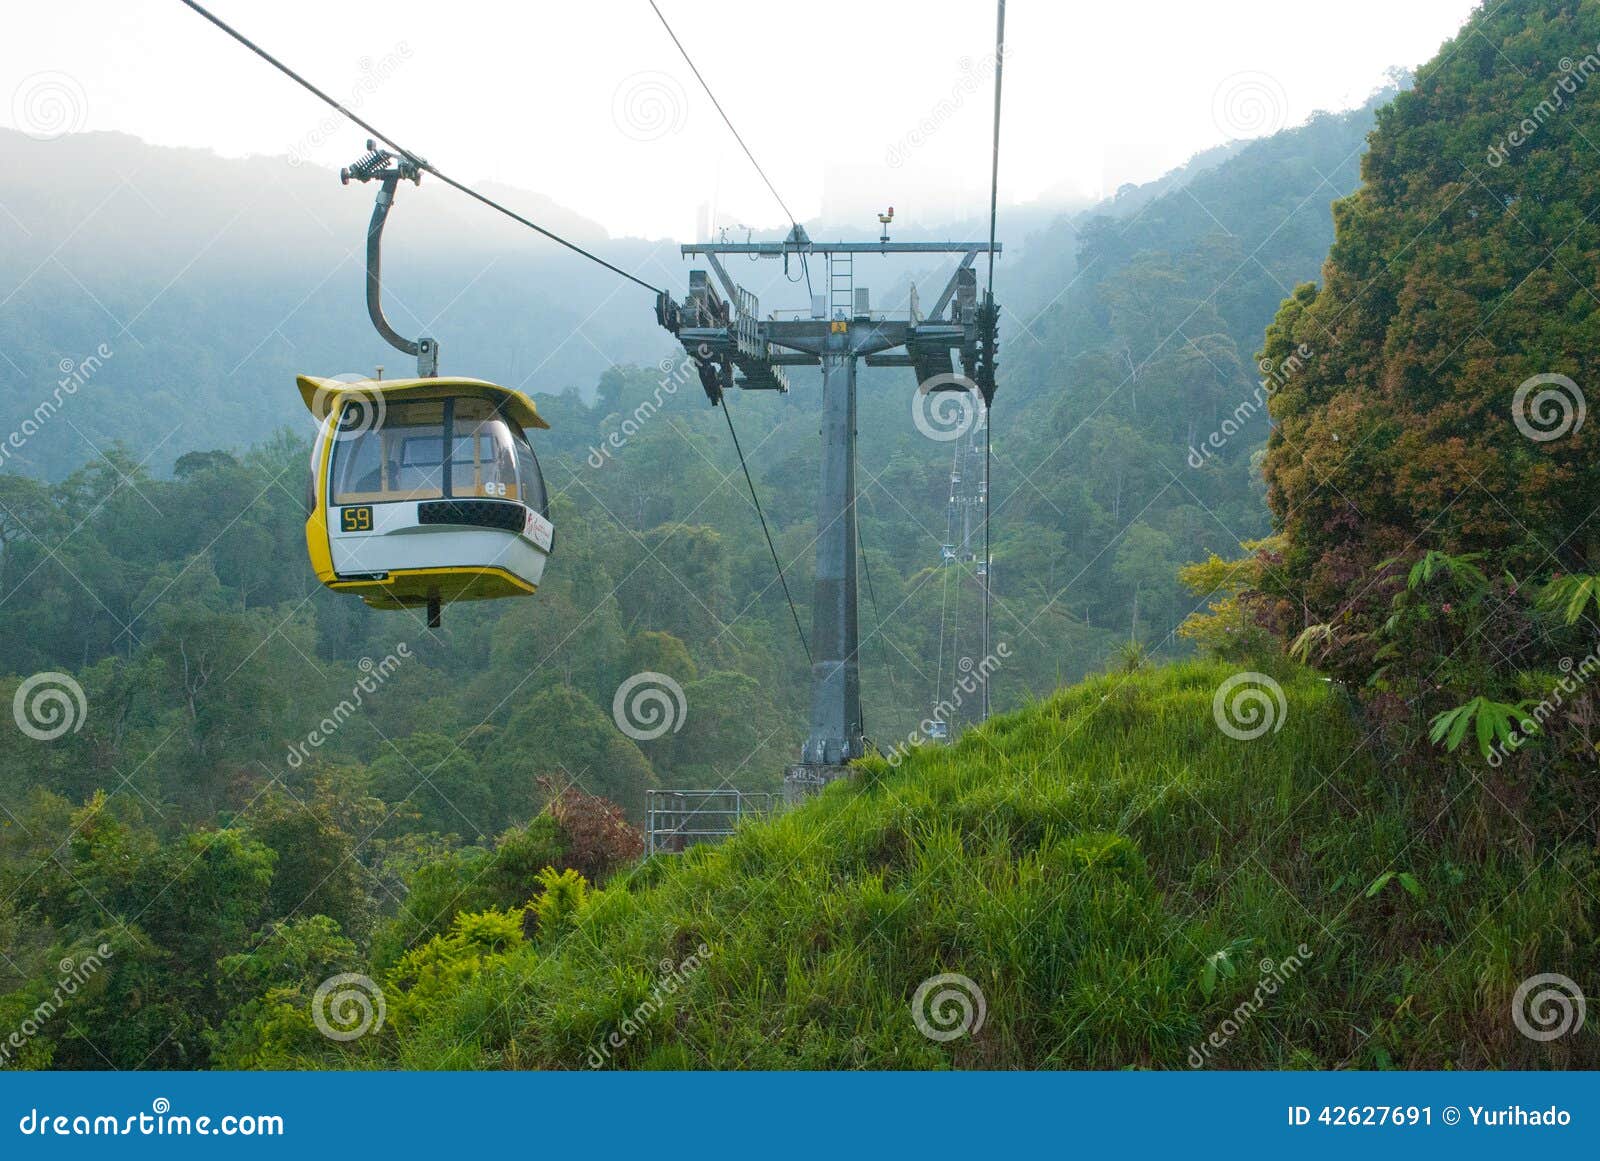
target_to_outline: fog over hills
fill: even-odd
[[[159,473],[186,449],[245,445],[284,425],[306,430],[292,382],[296,373],[405,373],[411,360],[381,342],[367,320],[363,295],[365,232],[376,186],[341,185],[333,171],[280,155],[227,160],[205,150],[152,146],[124,134],[96,132],[43,141],[0,129],[0,162],[8,173],[0,213],[0,412],[12,427],[34,417],[5,458],[9,469],[57,478],[119,439]],[[444,371],[481,376],[541,393],[592,392],[601,373],[616,364],[653,365],[675,348],[655,323],[649,293],[425,176],[421,186],[402,185],[384,237],[385,305],[398,330],[439,340]],[[1125,189],[1100,207],[1041,202],[1001,208],[997,290],[1008,312],[1029,320],[1059,299],[1076,271],[1080,220],[1095,213],[1134,221],[1152,201],[1223,164],[1246,146],[1237,143],[1208,151],[1154,183]],[[600,225],[536,192],[485,183],[481,191],[648,281],[681,296],[689,268],[674,239],[613,237]],[[912,281],[931,296],[948,276],[948,265],[861,262],[856,273],[879,309],[903,307]],[[805,306],[803,270],[777,261],[739,261],[730,268],[735,278],[759,295],[764,308]],[[983,238],[989,222],[977,212],[966,220],[930,224],[901,213],[892,229],[896,240]],[[878,224],[805,222],[813,238],[872,239]],[[748,236],[735,222],[720,222],[722,237]]]

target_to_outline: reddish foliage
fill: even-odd
[[[561,829],[566,840],[565,864],[577,870],[592,882],[598,883],[611,872],[640,857],[644,849],[643,839],[638,830],[628,823],[622,809],[611,801],[570,786],[554,794],[547,808]],[[548,778],[541,778],[538,783],[547,792],[553,792],[553,786]]]

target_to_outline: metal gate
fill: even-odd
[[[684,791],[646,790],[646,821],[647,855],[680,852],[697,843],[720,840],[731,835],[742,819],[773,814],[783,803],[783,796],[777,793],[730,790],[694,790]]]

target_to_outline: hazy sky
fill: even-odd
[[[208,6],[413,149],[464,181],[490,178],[543,192],[617,233],[688,238],[709,218],[772,228],[785,222],[644,0],[569,2],[489,0],[213,0]],[[1155,176],[1209,145],[1298,123],[1314,110],[1351,107],[1381,83],[1386,67],[1422,64],[1460,27],[1477,0],[1100,0],[1010,0],[1001,190],[1002,201],[1091,197]],[[994,6],[986,0],[746,0],[732,4],[657,0],[796,216],[872,224],[871,212],[892,202],[900,220],[931,224],[976,214],[987,202]],[[337,167],[358,154],[363,137],[175,0],[54,0],[9,7],[0,53],[0,120],[24,131],[122,130],[159,144],[205,146],[228,155],[281,152]]]

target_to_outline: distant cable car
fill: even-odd
[[[939,719],[932,719],[927,722],[926,736],[931,742],[946,743],[949,739],[949,727],[947,722]]]
[[[941,565],[949,565],[955,563],[957,558],[956,549],[955,544],[941,544]]]
[[[312,449],[307,547],[317,578],[331,589],[359,594],[370,606],[381,608],[427,607],[430,625],[438,625],[441,603],[532,594],[539,583],[554,540],[545,486],[527,431],[549,427],[526,394],[488,382],[460,377],[347,382],[301,376],[297,381],[303,401],[321,426]]]

